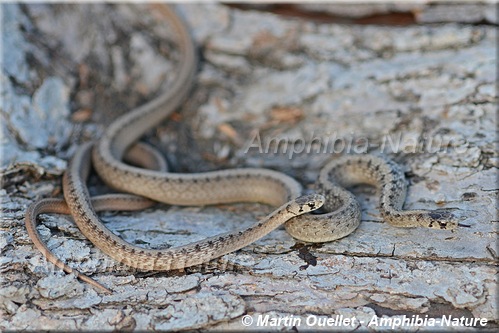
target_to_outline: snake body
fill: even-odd
[[[364,155],[346,155],[328,162],[321,170],[316,185],[316,190],[326,198],[324,208],[329,214],[315,215],[308,214],[304,216],[295,217],[286,224],[286,230],[297,239],[310,242],[327,242],[347,236],[355,230],[359,224],[361,216],[360,207],[353,194],[345,189],[361,184],[371,185],[377,187],[379,195],[379,210],[383,220],[397,227],[425,227],[435,229],[454,229],[459,225],[460,217],[456,216],[451,209],[427,210],[404,210],[403,206],[406,198],[407,184],[403,171],[396,163],[385,157],[368,154]]]
[[[152,157],[156,162],[141,168],[125,164],[122,160],[129,147],[148,130],[169,116],[186,97],[193,82],[197,61],[194,45],[184,24],[167,6],[156,7],[163,12],[180,38],[180,49],[183,55],[177,78],[171,89],[144,105],[139,107],[120,117],[111,124],[92,149],[92,144],[84,144],[74,155],[63,178],[64,195],[67,206],[61,201],[37,201],[27,210],[26,225],[33,241],[52,262],[67,271],[72,270],[56,259],[42,243],[36,230],[36,217],[39,213],[52,211],[63,213],[70,212],[82,233],[100,249],[115,259],[130,266],[144,269],[167,270],[192,266],[244,247],[284,223],[287,231],[295,238],[310,242],[325,242],[343,237],[354,231],[360,223],[360,207],[353,195],[343,188],[360,183],[375,185],[380,189],[380,213],[386,221],[398,227],[422,226],[431,228],[450,229],[457,227],[458,219],[449,211],[402,211],[405,198],[406,186],[404,175],[396,164],[384,158],[370,155],[358,156],[346,156],[328,163],[321,171],[316,188],[320,194],[301,196],[302,187],[295,179],[276,171],[256,168],[226,170],[194,174],[182,174],[167,172],[159,158]],[[97,211],[118,208],[128,200],[134,200],[137,206],[129,205],[128,209],[150,205],[151,201],[134,197],[112,197],[91,199],[85,183],[90,169],[90,157],[97,173],[107,184],[116,189],[165,203],[179,205],[205,205],[238,202],[259,202],[279,207],[275,211],[252,227],[239,231],[217,236],[176,248],[161,250],[144,249],[126,242],[111,232],[100,222]],[[328,213],[319,215],[304,214],[320,207],[325,202],[324,206]],[[104,287],[86,276],[87,281],[106,291]],[[147,156],[152,152],[145,152],[143,156]]]
[[[90,156],[92,144],[88,143],[81,146],[74,155],[63,178],[64,197],[78,227],[87,238],[95,244],[99,244],[101,250],[118,261],[136,268],[154,270],[167,270],[178,269],[200,264],[241,248],[264,236],[291,218],[315,210],[323,205],[324,198],[319,194],[301,196],[284,203],[271,214],[255,225],[244,230],[229,233],[208,238],[199,242],[191,243],[181,247],[163,250],[146,249],[130,244],[114,234],[104,226],[97,215],[92,203],[85,183],[90,171]],[[248,192],[252,198],[255,193],[261,193],[257,190]]]
[[[90,155],[92,144],[88,143],[80,147],[71,160],[63,179],[65,200],[57,199],[41,199],[29,206],[26,215],[26,225],[29,236],[41,252],[48,260],[68,273],[75,273],[77,277],[108,293],[111,291],[93,279],[72,269],[61,261],[47,248],[36,229],[37,222],[36,218],[39,214],[46,213],[73,214],[76,223],[83,234],[104,252],[118,261],[133,267],[152,270],[169,270],[183,268],[203,263],[246,246],[264,236],[291,218],[301,215],[321,207],[324,201],[323,195],[315,194],[302,196],[287,202],[253,226],[245,229],[215,236],[183,246],[161,250],[150,250],[135,246],[123,240],[108,230],[100,221],[96,213],[105,210],[140,210],[152,206],[155,202],[140,196],[121,194],[103,195],[90,198],[85,183],[90,170]],[[144,144],[136,144],[127,152],[126,160],[145,168],[165,173],[167,168],[166,163],[157,151]]]
[[[74,273],[80,279],[110,294],[110,290],[91,278],[73,269],[57,258],[45,244],[36,228],[37,224],[37,215],[45,213],[72,214],[64,199],[47,198],[38,200],[29,206],[26,212],[25,224],[29,236],[35,245],[46,258],[49,261],[67,273]],[[138,196],[122,194],[114,194],[112,195],[104,195],[93,197],[91,203],[96,211],[112,210],[127,211],[139,210],[147,208],[155,204],[155,202]]]

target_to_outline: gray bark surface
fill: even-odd
[[[499,163],[496,141],[496,18],[491,4],[431,6],[423,3],[413,5],[354,7],[326,5],[324,12],[355,17],[373,12],[416,11],[419,24],[406,26],[349,25],[293,19],[253,10],[242,10],[221,5],[178,4],[177,9],[189,23],[202,57],[196,84],[183,108],[145,137],[163,151],[176,172],[196,172],[236,167],[266,167],[288,173],[310,189],[323,163],[344,153],[381,152],[403,165],[410,185],[405,207],[431,209],[452,207],[460,210],[470,227],[449,231],[394,227],[381,221],[373,188],[354,188],[362,205],[363,222],[352,235],[334,242],[316,245],[300,244],[280,228],[251,245],[216,262],[179,272],[144,272],[125,267],[106,256],[84,238],[69,216],[41,215],[38,229],[58,258],[116,291],[107,296],[47,263],[29,239],[24,226],[25,208],[37,198],[62,196],[60,178],[79,143],[97,138],[113,118],[147,101],[172,84],[179,59],[174,36],[152,5],[96,4],[35,5],[2,4],[1,147],[0,322],[1,330],[226,330],[255,329],[258,316],[302,319],[299,329],[383,331],[388,326],[368,324],[372,318],[435,317],[447,316],[488,319],[487,330],[497,329],[497,170]],[[101,215],[109,229],[131,243],[150,248],[161,248],[183,244],[253,223],[273,209],[256,203],[209,207],[172,207],[161,205],[136,213],[109,212]],[[363,321],[348,327],[307,327],[306,320],[310,315],[325,319],[338,315]],[[92,193],[107,190],[94,177],[89,181]],[[283,322],[265,330],[292,330],[293,325]],[[249,327],[244,327],[243,316],[248,314],[255,322]],[[437,327],[442,330],[462,330],[461,326]],[[431,327],[409,327],[409,330],[432,331]],[[302,9],[319,8],[304,4]]]

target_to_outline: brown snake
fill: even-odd
[[[458,226],[458,218],[449,210],[428,211],[424,210],[402,211],[406,190],[404,174],[396,164],[384,158],[370,155],[354,156],[345,156],[326,165],[321,172],[317,184],[317,191],[322,194],[300,196],[302,189],[300,184],[291,177],[273,170],[251,168],[226,170],[194,174],[179,174],[165,171],[160,158],[154,156],[154,152],[147,151],[135,159],[139,165],[142,158],[154,161],[142,164],[145,168],[134,167],[121,161],[129,148],[148,130],[169,116],[187,96],[194,79],[197,62],[194,45],[184,23],[166,6],[156,6],[170,21],[180,41],[180,49],[183,55],[177,79],[170,89],[152,101],[131,111],[115,120],[95,144],[84,144],[73,157],[63,178],[64,195],[67,205],[60,199],[43,199],[29,206],[26,216],[26,225],[29,234],[35,244],[50,261],[68,272],[74,271],[55,257],[43,243],[36,229],[37,214],[50,212],[71,214],[82,233],[97,247],[116,260],[136,268],[156,270],[171,270],[199,264],[239,249],[257,240],[284,223],[287,231],[295,238],[310,242],[326,242],[346,236],[355,230],[359,224],[361,215],[359,205],[351,193],[342,188],[362,183],[379,186],[380,194],[380,211],[383,219],[398,227],[411,227],[420,226],[439,229],[452,229]],[[102,197],[91,199],[85,183],[90,170],[90,154],[96,171],[108,185],[119,190],[173,205],[207,205],[238,202],[258,202],[280,207],[261,221],[248,229],[216,236],[180,247],[161,250],[153,250],[137,247],[116,236],[101,223],[96,211],[105,210],[135,210],[150,206],[153,201],[131,195]],[[304,214],[320,207],[325,199],[325,210],[331,213],[318,215]],[[79,274],[80,278],[107,292],[109,290],[87,276]]]

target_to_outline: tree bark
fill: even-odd
[[[485,328],[497,330],[497,182],[498,155],[495,143],[496,115],[496,18],[487,13],[495,9],[490,5],[469,5],[475,19],[450,22],[448,12],[440,9],[441,21],[428,4],[405,7],[365,7],[366,14],[389,11],[417,11],[419,23],[402,26],[363,25],[322,22],[224,6],[184,4],[176,6],[190,26],[202,56],[196,84],[185,106],[144,138],[164,151],[175,172],[196,172],[236,167],[265,167],[285,172],[310,188],[324,162],[345,153],[380,152],[396,160],[406,171],[410,190],[404,207],[431,209],[450,207],[458,209],[470,227],[451,231],[416,228],[400,229],[383,222],[376,208],[378,202],[372,188],[354,188],[363,208],[362,222],[357,231],[342,240],[316,245],[298,243],[281,228],[247,247],[216,262],[181,272],[143,272],[115,263],[86,240],[68,216],[42,215],[38,230],[57,257],[116,291],[107,296],[47,263],[28,237],[23,223],[26,207],[39,197],[61,197],[60,177],[79,143],[97,138],[113,118],[147,101],[172,84],[179,59],[174,38],[165,19],[151,5],[103,4],[32,5],[3,4],[2,59],[2,208],[0,240],[2,255],[0,326],[3,330],[180,330],[193,329],[220,330],[256,328],[281,317],[278,328],[320,328],[318,319],[357,318],[354,323],[323,327],[328,330],[379,329],[391,325],[370,322],[374,319],[465,317],[489,320]],[[251,224],[273,209],[261,204],[240,204],[227,206],[185,208],[162,205],[137,213],[106,213],[101,216],[109,228],[125,240],[149,248],[175,246]],[[323,11],[348,17],[348,8],[331,5]],[[92,192],[107,190],[93,177],[90,183]],[[448,9],[463,12],[462,4]]]

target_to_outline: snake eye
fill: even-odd
[[[430,223],[429,223],[428,227],[432,228],[443,229],[453,229],[459,225],[459,215],[457,216],[450,210],[443,209],[443,210],[428,211],[426,214],[427,218],[431,219]]]

